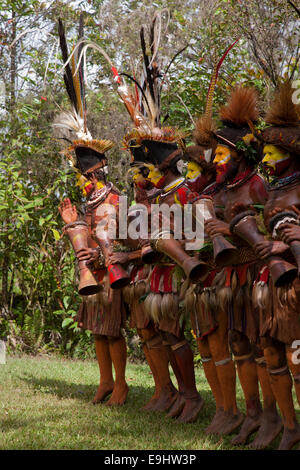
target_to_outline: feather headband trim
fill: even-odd
[[[74,141],[73,141],[71,146],[61,152],[64,155],[71,161],[72,166],[77,167],[77,159],[75,153],[76,148],[82,147],[89,148],[99,153],[99,154],[103,154],[109,150],[114,146],[114,142],[107,140],[94,140],[96,139],[89,140],[79,139]]]
[[[159,142],[172,143],[177,143],[180,147],[185,148],[184,141],[186,134],[182,131],[175,128],[169,127],[163,127],[161,128],[154,128],[152,132],[145,132],[141,129],[136,129],[135,132],[137,142],[141,144],[145,140],[150,140]]]
[[[101,154],[103,154],[109,150],[114,146],[113,142],[109,140],[97,140],[95,139],[91,140],[77,139],[79,140],[74,140],[68,150],[73,151],[77,148],[80,147],[86,147],[91,149]]]

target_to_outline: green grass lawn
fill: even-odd
[[[178,424],[164,413],[153,413],[139,410],[153,394],[153,380],[147,365],[127,364],[127,378],[130,389],[127,401],[123,407],[108,408],[104,404],[93,406],[91,402],[98,384],[99,375],[97,363],[92,361],[74,361],[55,358],[24,357],[8,357],[7,365],[0,365],[0,449],[47,449],[128,450],[137,449],[158,450],[231,449],[230,441],[232,437],[225,438],[206,436],[203,431],[210,422],[214,413],[214,402],[203,372],[199,367],[196,371],[198,388],[205,400],[205,405],[196,423],[190,424]],[[241,390],[238,384],[238,399],[240,408],[244,410]],[[272,447],[277,449],[279,437]]]

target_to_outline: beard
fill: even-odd
[[[270,176],[279,176],[286,170],[287,170],[291,163],[291,159],[289,158],[277,164],[275,164],[275,168],[267,165],[268,164],[263,164],[264,169],[265,169]]]
[[[137,183],[137,187],[141,189],[148,190],[152,189],[154,185],[153,184],[153,183],[149,181],[144,179],[143,181]]]
[[[200,176],[193,180],[186,180],[188,186],[192,192],[194,192],[198,193],[202,192],[204,188],[208,185],[209,182],[207,177],[203,175],[200,175]]]
[[[231,159],[230,159],[228,163],[221,165],[217,167],[217,171],[216,182],[219,184],[230,181],[234,179],[237,173],[239,164]]]

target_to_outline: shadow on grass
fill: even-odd
[[[78,399],[85,402],[91,402],[98,388],[95,385],[79,384],[61,380],[46,378],[38,378],[25,372],[24,375],[17,378],[22,381],[27,383],[32,388],[40,393],[51,394],[61,398],[67,398]],[[154,391],[154,387],[149,387],[133,385],[129,383],[129,390],[127,402],[129,404],[133,404],[143,406],[149,401]],[[202,389],[201,394],[211,411],[212,413],[214,410],[214,406],[211,399],[211,392]],[[136,410],[136,406],[134,406],[135,412]]]

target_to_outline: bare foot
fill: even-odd
[[[290,450],[296,443],[300,442],[300,427],[297,421],[295,419],[295,427],[292,429],[285,427],[283,433],[281,441],[278,450]]]
[[[244,419],[244,416],[238,409],[236,414],[234,414],[232,410],[228,410],[230,411],[224,411],[223,415],[223,419],[221,423],[220,422],[219,427],[216,431],[217,434],[222,435],[228,435],[230,434],[241,425]]]
[[[257,434],[254,440],[249,446],[249,448],[257,450],[261,450],[266,448],[278,435],[281,432],[283,425],[281,418],[278,414],[276,409],[275,411],[264,410],[263,413],[262,422]]]
[[[160,395],[156,403],[152,409],[154,411],[158,411],[163,412],[169,410],[177,398],[177,394],[174,390],[174,388],[173,384],[168,384],[168,385],[162,388]]]
[[[154,395],[156,394],[154,394],[148,402],[142,407],[141,406],[141,410],[150,411],[151,411],[157,402],[158,398],[158,397]]]
[[[178,392],[176,400],[170,410],[167,416],[170,417],[175,418],[179,416],[182,411],[184,407],[185,403],[184,395],[182,393]]]
[[[204,432],[207,434],[212,434],[217,433],[217,431],[221,422],[222,422],[224,414],[224,410],[222,407],[217,409],[215,414],[210,424],[205,428]]]
[[[105,398],[113,392],[114,384],[114,382],[109,382],[111,383],[100,383],[100,384],[96,393],[93,399],[92,403],[95,405],[100,403],[104,401]]]
[[[121,384],[115,384],[115,386],[112,394],[111,397],[106,403],[107,406],[124,405],[125,402],[127,397],[128,391],[128,386],[126,382],[125,382]]]
[[[240,430],[239,434],[231,440],[231,444],[234,445],[240,445],[246,443],[247,440],[249,436],[258,430],[262,422],[262,413],[260,413],[254,417],[248,416],[247,415],[245,419]]]
[[[182,412],[179,417],[178,416],[177,422],[184,423],[190,423],[195,422],[204,404],[204,400],[200,397],[196,399],[185,399],[185,404]]]

